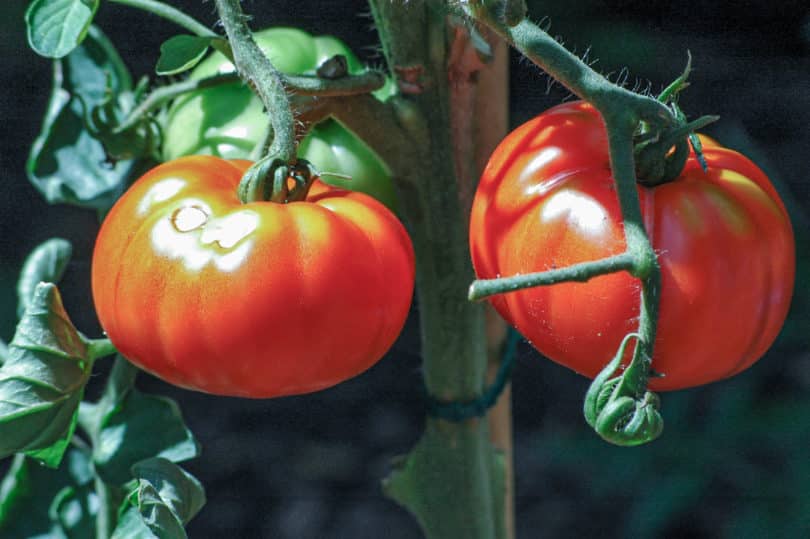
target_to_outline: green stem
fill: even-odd
[[[93,360],[114,354],[118,351],[108,338],[101,338],[99,339],[91,339],[87,341],[88,349],[88,354],[91,360]]]
[[[638,196],[634,150],[634,137],[642,121],[653,134],[670,132],[680,126],[678,120],[664,104],[648,96],[639,95],[611,83],[566,49],[544,31],[526,19],[510,27],[488,10],[487,2],[479,0],[465,4],[464,9],[499,35],[575,94],[593,104],[605,121],[608,135],[610,163],[622,214],[625,234],[626,251],[616,269],[628,271],[641,281],[639,324],[639,339],[630,364],[618,381],[610,380],[592,385],[588,395],[602,394],[602,389],[611,390],[609,398],[598,416],[588,420],[605,439],[624,445],[633,445],[651,440],[660,433],[662,422],[657,410],[658,397],[646,392],[656,332],[661,280],[660,267],[645,228]],[[588,277],[609,269],[615,258],[575,266],[573,274],[562,274],[568,278],[578,275]],[[551,284],[562,276],[556,270],[510,282],[513,291],[522,284]],[[672,145],[657,148],[661,155],[657,157],[663,162]],[[603,372],[596,380],[608,379],[609,375]],[[505,287],[502,281],[492,286]]]
[[[606,111],[622,109],[632,112],[635,119],[647,121],[657,126],[666,126],[671,124],[673,120],[669,111],[664,104],[649,96],[640,95],[612,83],[567,49],[551,36],[526,18],[513,26],[506,24],[484,7],[480,6],[481,2],[472,2],[473,6],[466,8],[468,12],[508,42],[530,60],[579,97],[590,102],[604,115]]]
[[[543,286],[572,281],[584,282],[596,276],[625,270],[630,272],[635,266],[633,257],[626,252],[618,255],[595,261],[580,263],[563,268],[502,278],[477,280],[471,284],[468,297],[472,301],[482,300],[492,295],[510,292],[531,287]]]
[[[120,402],[133,387],[139,369],[123,357],[118,355],[108,377],[103,395],[99,404],[85,406],[85,412],[80,417],[83,428],[88,434],[94,448],[100,444],[99,435],[103,416],[96,411],[100,409],[112,409],[116,403]],[[96,539],[106,539],[111,537],[117,522],[117,510],[123,498],[123,490],[119,487],[105,482],[98,476],[95,476],[95,488],[99,502],[99,507],[96,519]]]
[[[110,0],[111,2],[136,8],[149,12],[172,22],[188,30],[194,34],[203,37],[212,37],[217,35],[206,26],[180,10],[172,6],[156,0]]]
[[[116,526],[116,520],[117,504],[114,502],[116,497],[113,492],[113,487],[102,480],[99,476],[95,476],[94,483],[99,505],[96,517],[96,539],[107,539],[111,537],[112,533]]]
[[[360,134],[388,163],[396,183],[401,212],[408,225],[416,254],[417,299],[419,306],[424,380],[428,393],[441,401],[467,401],[477,398],[486,387],[487,349],[483,305],[466,301],[465,278],[474,278],[468,251],[468,212],[478,174],[468,174],[458,165],[478,162],[461,148],[476,148],[474,129],[456,129],[455,120],[472,115],[469,103],[477,99],[486,100],[488,96],[477,95],[476,75],[480,65],[461,64],[468,54],[451,55],[452,49],[465,44],[458,42],[464,31],[448,25],[446,15],[421,0],[398,2],[371,0],[370,5],[390,70],[396,75],[402,95],[379,106],[384,125],[394,125],[394,130],[373,135],[374,127],[335,106],[338,119]],[[386,483],[386,492],[413,512],[429,539],[459,538],[484,539],[504,537],[504,468],[490,441],[487,421],[475,418],[457,423],[429,417],[423,437]],[[369,103],[357,109],[367,115],[375,107]],[[452,85],[450,74],[460,82]]]
[[[122,356],[117,356],[108,378],[104,394],[102,398],[114,403],[119,402],[134,386],[135,381],[140,370],[133,364]]]
[[[247,17],[242,11],[239,0],[215,0],[216,7],[229,40],[234,56],[234,63],[241,77],[256,91],[269,114],[272,131],[275,135],[268,151],[268,155],[279,158],[283,162],[290,163],[294,161],[296,155],[295,122],[291,108],[289,98],[284,86],[283,77],[275,68],[253,39],[252,34],[246,23]]]
[[[624,223],[625,238],[628,253],[633,257],[633,266],[631,273],[642,281],[639,327],[640,342],[636,349],[636,356],[642,354],[651,359],[655,337],[661,274],[657,258],[646,232],[638,195],[635,173],[634,146],[632,138],[636,124],[620,112],[615,116],[606,117],[611,168]]]
[[[288,90],[295,95],[327,97],[349,96],[373,92],[383,87],[385,83],[385,75],[381,72],[371,70],[357,75],[349,75],[335,79],[325,79],[314,76],[289,75],[283,76],[284,83]]]
[[[205,88],[237,82],[240,80],[238,75],[234,73],[224,73],[200,79],[190,79],[157,88],[153,91],[131,111],[127,118],[115,129],[113,133],[121,133],[137,125],[143,117],[175,98],[190,92]]]

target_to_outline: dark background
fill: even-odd
[[[641,448],[619,449],[602,442],[581,419],[581,401],[588,381],[542,358],[524,343],[520,346],[513,381],[517,529],[519,538],[615,537],[774,538],[810,537],[810,311],[808,223],[810,192],[810,13],[804,1],[764,2],[590,0],[559,3],[531,2],[529,11],[535,21],[548,14],[551,35],[560,35],[569,48],[599,61],[594,67],[615,79],[626,66],[629,84],[659,90],[681,72],[689,49],[693,57],[692,85],[680,101],[688,115],[719,114],[722,120],[706,132],[753,158],[774,179],[792,215],[798,243],[799,265],[794,304],[782,335],[768,354],[746,373],[711,386],[662,395],[666,429],[660,440]],[[263,401],[217,398],[172,388],[144,374],[138,381],[143,390],[174,396],[203,447],[203,456],[184,465],[205,483],[209,502],[188,528],[190,537],[355,538],[413,538],[421,535],[410,515],[382,496],[379,481],[388,474],[390,458],[408,451],[421,433],[423,419],[416,308],[405,331],[386,359],[361,377],[319,394]],[[0,336],[8,342],[16,324],[14,282],[25,255],[41,241],[56,235],[72,240],[75,254],[61,287],[67,308],[78,328],[93,337],[100,334],[91,306],[88,265],[98,222],[92,212],[46,205],[25,178],[24,163],[44,112],[50,87],[50,64],[27,49],[22,18],[26,2],[13,0],[0,6],[0,119]],[[245,10],[257,15],[253,26],[296,25],[314,33],[333,33],[348,42],[366,60],[377,63],[374,32],[363,1],[278,0],[271,2],[244,1]],[[160,43],[180,31],[156,17],[106,2],[96,18],[137,77],[152,72]],[[568,96],[557,84],[548,91],[546,75],[513,54],[511,115],[513,127]],[[214,4],[187,1],[181,4],[206,24],[215,23]]]

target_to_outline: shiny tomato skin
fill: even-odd
[[[239,204],[235,188],[250,162],[191,155],[159,166],[146,173],[122,196],[104,220],[94,249],[92,269],[93,297],[101,325],[120,352],[138,366],[175,385],[214,394],[258,398],[306,393],[329,387],[365,371],[385,354],[400,332],[410,307],[414,276],[414,257],[410,240],[402,225],[388,209],[367,195],[331,187],[316,180],[305,201],[282,204],[267,202]]]
[[[651,379],[650,389],[662,391],[694,387],[731,376],[749,367],[767,351],[783,325],[792,295],[795,267],[795,244],[789,217],[777,193],[763,172],[745,157],[705,137],[703,151],[709,168],[705,174],[693,152],[676,180],[653,188],[637,187],[644,220],[663,273],[659,319],[652,368],[664,376]],[[480,182],[473,204],[470,229],[471,254],[478,277],[484,279],[548,270],[619,254],[625,250],[622,219],[610,171],[606,132],[600,115],[587,103],[575,102],[556,106],[513,131],[494,152]],[[587,283],[567,283],[527,289],[492,297],[491,301],[500,314],[515,327],[545,356],[591,378],[597,374],[615,353],[624,335],[637,330],[640,282],[625,272],[591,278]]]

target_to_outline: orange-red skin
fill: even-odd
[[[411,303],[414,278],[414,257],[410,239],[400,222],[388,209],[367,195],[330,187],[316,180],[306,201],[283,204],[268,202],[240,203],[236,194],[237,182],[251,163],[193,155],[160,165],[135,182],[110,211],[100,230],[93,255],[92,280],[93,297],[101,325],[119,351],[138,366],[175,385],[214,394],[258,398],[308,393],[335,385],[368,369],[386,353],[401,331]],[[201,212],[208,214],[203,225],[197,226]],[[185,230],[180,232],[171,217]]]
[[[795,267],[795,242],[788,214],[764,172],[742,155],[704,137],[703,152],[709,168],[705,174],[692,151],[678,179],[653,188],[637,187],[646,227],[663,272],[660,308],[652,368],[665,376],[651,379],[651,390],[673,390],[701,385],[731,376],[749,367],[767,351],[779,332],[787,314],[793,290]],[[473,204],[470,231],[471,256],[479,279],[542,271],[619,254],[625,250],[622,221],[609,164],[607,138],[601,115],[585,102],[571,102],[553,108],[514,130],[496,149],[482,177]],[[522,290],[493,297],[491,301],[501,315],[514,326],[545,356],[589,377],[594,377],[615,354],[624,335],[637,330],[640,282],[625,272],[601,276],[584,283],[566,283]]]

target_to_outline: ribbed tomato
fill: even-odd
[[[210,393],[257,398],[304,393],[328,387],[366,370],[384,355],[400,333],[410,306],[414,276],[414,257],[410,240],[402,225],[388,209],[367,195],[331,187],[316,180],[305,201],[283,204],[268,202],[241,204],[235,195],[238,181],[250,162],[192,155],[158,166],[139,179],[113,207],[101,227],[93,255],[92,278],[93,296],[101,325],[120,352],[139,366],[173,384]]]
[[[705,173],[693,153],[677,180],[652,188],[637,187],[645,223],[662,268],[662,285],[657,338],[654,347],[652,369],[664,376],[650,380],[652,390],[672,390],[700,385],[724,378],[746,369],[765,353],[776,337],[787,314],[794,284],[795,252],[793,232],[785,208],[765,174],[744,156],[707,139],[703,151],[709,169]],[[621,253],[625,248],[621,215],[610,171],[606,131],[600,114],[587,103],[575,102],[556,106],[513,131],[494,152],[480,182],[473,205],[470,230],[471,253],[478,278],[491,278],[560,268]],[[545,356],[591,378],[613,357],[624,335],[637,329],[640,282],[625,272],[597,277],[585,283],[566,283],[523,290],[492,297],[493,306]]]

